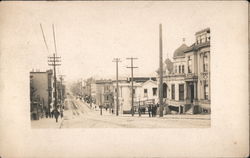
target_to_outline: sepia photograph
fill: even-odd
[[[248,65],[248,7],[246,2],[158,1],[83,1],[71,2],[67,1],[25,2],[0,2],[0,9],[0,105],[0,139],[4,140],[0,144],[0,157],[183,157],[243,157],[249,155],[249,142]],[[10,150],[18,149],[16,153]]]
[[[89,128],[111,127],[126,128],[134,128],[145,127],[149,128],[158,127],[210,127],[210,116],[211,110],[210,97],[210,28],[208,27],[193,33],[194,38],[182,29],[183,38],[176,41],[166,41],[163,37],[162,24],[156,25],[155,29],[144,27],[145,32],[137,32],[135,26],[126,26],[126,24],[120,25],[127,30],[134,29],[135,32],[125,37],[132,40],[129,43],[123,40],[124,33],[122,29],[114,29],[107,31],[105,35],[101,30],[90,28],[82,30],[83,25],[75,26],[80,29],[74,32],[81,32],[83,35],[88,33],[90,38],[81,39],[73,38],[77,41],[81,41],[83,45],[91,40],[98,41],[102,43],[101,39],[105,39],[114,43],[118,43],[122,42],[127,45],[138,42],[133,40],[133,36],[141,38],[145,38],[148,43],[144,45],[143,41],[135,49],[132,57],[125,58],[117,58],[121,53],[117,52],[112,60],[113,52],[105,52],[115,46],[100,44],[95,46],[93,53],[89,47],[93,45],[83,46],[90,51],[91,55],[85,54],[83,49],[73,48],[76,50],[69,53],[64,51],[65,44],[61,46],[55,42],[61,40],[66,41],[67,39],[57,39],[56,33],[60,35],[60,32],[55,30],[54,25],[46,30],[53,32],[53,41],[50,45],[51,51],[46,40],[50,36],[46,36],[41,23],[40,25],[41,31],[40,43],[47,49],[44,53],[48,54],[48,62],[44,59],[44,65],[48,64],[49,68],[44,71],[40,71],[39,66],[34,68],[30,73],[30,94],[31,124],[34,128],[39,127],[44,128],[53,126],[56,128],[80,128],[84,127]],[[65,74],[62,66],[64,62],[82,69],[82,71],[74,71],[75,74]],[[86,60],[98,61],[96,49],[100,50],[104,49],[102,63],[95,62],[88,64],[84,58],[89,58]],[[167,43],[175,43],[180,45],[171,52],[163,52],[163,44],[166,44],[166,50],[172,50],[167,48]],[[74,56],[79,50],[83,51],[76,60],[70,60],[69,55]],[[111,24],[105,23],[101,25],[96,21],[92,21],[102,28],[107,28]],[[191,45],[187,45],[184,37],[185,35],[194,40],[189,42]],[[123,47],[118,44],[120,52],[126,52],[127,47]],[[72,66],[64,67],[66,73],[72,71]],[[73,80],[69,83],[64,79],[71,78],[71,75]],[[177,38],[175,32],[168,35]],[[114,71],[112,71],[111,65],[105,63],[113,63]],[[66,53],[61,55],[57,49]],[[146,39],[149,37],[157,37],[158,34],[158,39],[154,38]],[[115,40],[110,34],[117,36]],[[133,25],[140,26],[140,22]],[[192,30],[189,26],[186,30]],[[142,70],[137,72],[136,68]],[[134,45],[129,45],[132,49]],[[126,53],[121,54],[126,57]],[[168,32],[164,30],[165,35]],[[60,30],[66,29],[62,27]],[[131,70],[131,74],[127,73]],[[37,59],[42,59],[37,56]],[[91,76],[86,75],[91,73]],[[150,62],[143,62],[146,60]]]

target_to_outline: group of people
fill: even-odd
[[[45,114],[47,119],[49,117],[50,118],[54,118],[55,117],[57,123],[58,121],[58,119],[60,115],[62,119],[63,115],[63,111],[64,107],[63,106],[60,108],[59,109],[59,105],[55,108],[51,108],[50,106],[50,111],[47,109]]]
[[[158,104],[154,105],[156,104],[150,104],[148,107],[149,118],[150,117],[156,117],[157,111],[157,110],[159,106]]]

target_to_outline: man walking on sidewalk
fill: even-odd
[[[60,113],[56,107],[53,111],[53,113],[56,119],[56,122],[58,122],[58,118],[60,114]]]

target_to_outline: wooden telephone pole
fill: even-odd
[[[49,56],[48,59],[48,64],[49,66],[53,66],[54,76],[54,83],[55,93],[54,98],[55,96],[54,108],[58,107],[57,106],[57,85],[56,70],[56,66],[60,66],[61,64],[60,65],[61,59],[62,58],[57,56],[56,40],[55,36],[54,25],[52,25],[53,32],[53,36],[55,49],[55,53],[53,53],[53,56]],[[46,47],[46,48],[49,54],[48,44],[47,46],[47,44],[43,29],[41,24],[40,23],[41,32],[42,30],[43,37]]]
[[[132,116],[134,116],[134,95],[133,80],[133,70],[134,68],[138,68],[139,67],[134,67],[133,64],[133,60],[137,59],[139,58],[135,58],[131,57],[132,58],[126,58],[127,60],[131,60],[131,66],[126,68],[131,68],[131,105],[132,109],[131,113],[132,111]]]
[[[163,117],[163,64],[162,59],[163,61],[162,57],[163,59],[162,54],[163,49],[162,46],[162,24],[160,24],[159,27],[159,65],[160,77],[159,82],[160,80],[159,87],[159,96],[160,112],[160,117]]]
[[[119,58],[114,58],[113,62],[116,62],[116,116],[120,115],[119,114],[119,93],[118,78],[118,63],[121,62]]]
[[[61,62],[61,57],[57,57],[55,54],[55,52],[52,57],[48,57],[48,64],[49,66],[53,66],[54,74],[54,83],[55,93],[54,98],[55,96],[54,108],[58,107],[57,106],[57,83],[56,70],[56,66],[60,66],[62,64],[58,63]]]

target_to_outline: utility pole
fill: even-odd
[[[52,57],[47,57],[50,59],[48,60],[49,64],[47,65],[53,66],[54,70],[54,79],[55,93],[55,97],[54,108],[57,108],[57,85],[56,70],[56,66],[60,66],[61,64],[60,65],[61,59],[61,57],[57,56],[57,52],[56,41],[54,27],[54,23],[52,26],[53,31],[53,35],[55,50],[55,54],[54,52]]]
[[[137,59],[139,58],[135,58],[131,57],[132,58],[126,58],[127,60],[131,60],[131,66],[126,68],[131,68],[131,102],[132,112],[132,116],[134,116],[134,95],[133,80],[133,70],[134,68],[138,68],[139,67],[134,67],[133,64],[133,60]]]
[[[118,79],[118,63],[121,62],[119,58],[114,58],[113,62],[116,62],[116,114],[118,117],[119,113],[119,94]]]
[[[49,66],[53,66],[54,72],[54,83],[55,93],[55,97],[54,108],[58,107],[57,106],[57,83],[56,70],[56,66],[60,66],[62,64],[58,63],[61,62],[61,57],[57,57],[55,54],[55,52],[52,57],[48,57]]]
[[[162,24],[160,24],[159,27],[159,65],[160,77],[159,82],[160,80],[159,87],[159,96],[160,112],[160,117],[163,117],[163,72],[162,53],[163,50],[162,45]]]
[[[49,56],[48,59],[48,64],[49,66],[53,66],[54,74],[54,81],[55,95],[54,95],[55,97],[54,108],[58,107],[57,106],[57,85],[56,70],[56,66],[60,66],[61,64],[60,65],[61,59],[61,57],[57,56],[57,52],[56,41],[55,35],[54,24],[52,25],[53,33],[54,45],[55,49],[55,53],[53,53],[53,56]],[[42,33],[45,45],[48,53],[50,53],[49,50],[48,45],[46,41],[45,35],[42,27],[42,24],[40,24],[40,26]],[[50,107],[49,108],[50,110]]]

